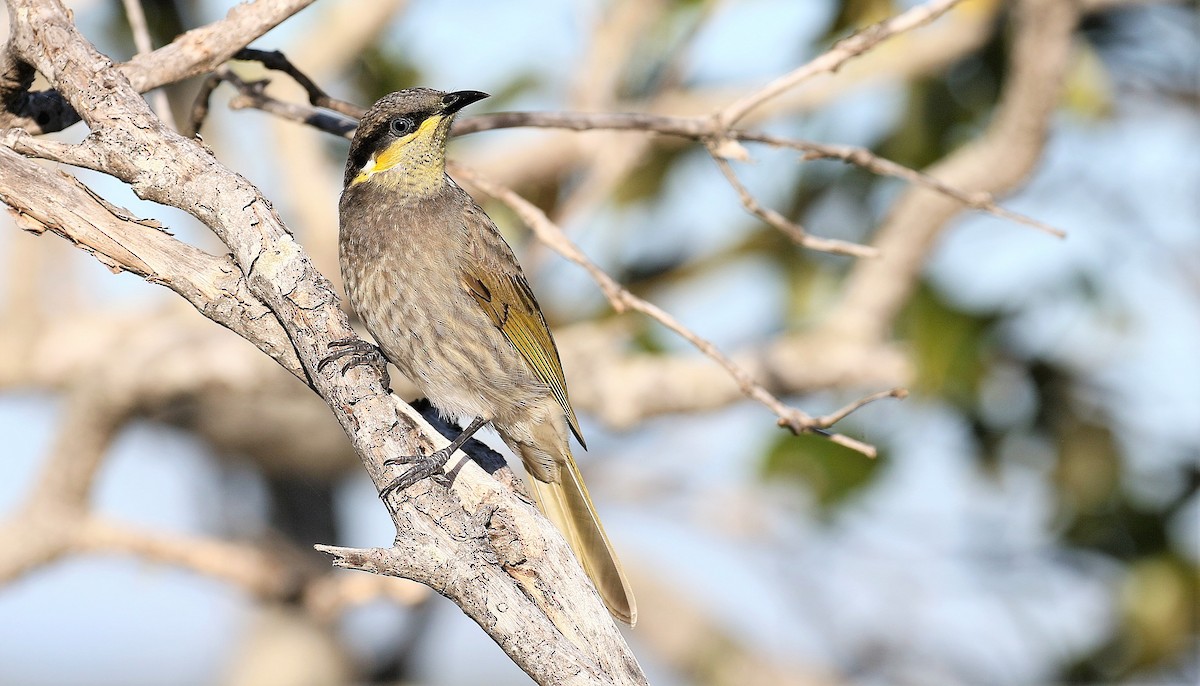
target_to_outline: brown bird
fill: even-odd
[[[349,300],[387,359],[412,380],[438,411],[451,420],[471,422],[448,447],[429,456],[406,457],[391,462],[414,465],[380,494],[405,488],[427,476],[440,475],[449,456],[480,428],[488,423],[522,460],[541,511],[560,529],[614,617],[633,625],[637,607],[622,568],[598,518],[569,447],[568,429],[585,445],[568,396],[558,351],[545,319],[518,262],[489,217],[445,172],[445,149],[452,121],[462,108],[488,96],[478,91],[443,92],[417,87],[392,93],[379,100],[362,118],[351,143],[340,204],[340,264]],[[321,364],[350,354],[350,365],[370,362],[373,351],[349,341]]]

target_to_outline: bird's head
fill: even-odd
[[[404,186],[414,191],[440,187],[445,167],[445,146],[451,123],[460,109],[489,96],[479,91],[444,92],[423,88],[412,88],[394,92],[380,99],[366,113],[360,121],[351,144],[344,180],[345,188],[361,183],[376,182],[391,186]]]

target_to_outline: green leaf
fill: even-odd
[[[991,347],[988,333],[994,321],[992,317],[978,316],[955,309],[924,283],[909,302],[898,323],[899,333],[912,347],[917,368],[917,377],[912,389],[928,395],[941,396],[965,408],[973,408],[977,398],[977,392]]]
[[[766,478],[782,478],[800,481],[811,491],[823,513],[828,513],[852,494],[869,484],[875,476],[880,460],[866,458],[861,454],[815,435],[794,436],[781,431],[779,436],[769,449],[763,461],[762,472]]]

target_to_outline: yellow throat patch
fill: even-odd
[[[436,129],[443,120],[441,116],[434,115],[429,117],[422,122],[416,131],[395,141],[382,151],[371,157],[351,182],[351,186],[367,181],[376,176],[408,161],[412,162],[429,157],[429,147],[442,145],[441,141],[434,141]],[[418,186],[432,185],[441,183],[444,172],[441,164],[430,164],[426,162],[406,165],[409,173],[404,175],[404,179],[390,180],[384,184],[392,186],[400,184]]]

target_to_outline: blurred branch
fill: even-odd
[[[353,336],[327,282],[317,273],[265,199],[243,178],[220,165],[197,143],[174,134],[154,117],[136,91],[77,31],[60,2],[10,0],[11,48],[20,60],[45,71],[82,114],[93,133],[78,147],[10,136],[14,149],[100,170],[127,181],[141,197],[183,209],[207,224],[229,247],[250,291],[276,314],[316,390],[326,400],[359,453],[378,488],[386,487],[393,475],[383,462],[390,457],[423,453],[445,442],[430,432],[413,410],[380,387],[378,376],[370,370],[313,372],[332,340]],[[379,572],[416,579],[452,598],[493,637],[518,665],[541,683],[645,683],[635,660],[558,533],[526,503],[466,460],[456,465],[450,490],[429,482],[387,501],[397,531],[397,551]]]
[[[612,427],[626,429],[662,414],[706,412],[722,408],[745,398],[743,391],[725,369],[698,355],[678,354],[671,355],[621,352],[621,327],[591,323],[564,328],[558,336],[574,404]],[[732,360],[757,383],[776,394],[795,394],[824,389],[865,388],[909,383],[914,373],[905,348],[894,343],[869,347],[803,334],[786,334],[734,355]]]
[[[143,406],[197,392],[200,388],[226,385],[226,379],[200,365],[188,346],[179,344],[179,331],[141,328],[127,331],[120,344],[106,347],[105,364],[94,366],[87,375],[77,377],[70,390],[62,422],[42,467],[42,471],[25,504],[14,515],[0,525],[0,582],[9,582],[39,566],[69,554],[88,551],[131,552],[151,560],[178,565],[243,586],[253,593],[283,595],[284,565],[262,567],[261,555],[229,544],[158,535],[98,519],[91,513],[90,497],[95,479],[117,433]]]
[[[943,18],[919,31],[900,34],[845,64],[835,74],[827,73],[760,105],[742,118],[743,125],[756,125],[775,117],[809,112],[871,84],[902,83],[939,72],[984,45],[999,24],[996,20],[1003,3],[983,0],[947,13]],[[581,146],[565,144],[571,139],[557,134],[536,140],[521,139],[517,151],[516,144],[491,147],[475,165],[510,187],[538,186],[557,176],[590,166],[592,161]],[[712,113],[747,94],[747,88],[736,85],[706,86],[668,75],[661,91],[647,98],[625,99],[610,109],[701,118],[712,121]],[[720,10],[728,3],[709,0],[697,16]],[[690,54],[685,41],[676,49],[675,63],[688,61]],[[524,162],[514,166],[511,161],[518,153]]]
[[[70,523],[69,529],[76,535],[72,553],[114,553],[130,555],[146,561],[184,569],[224,582],[260,598],[280,599],[295,595],[303,577],[291,561],[271,555],[259,546],[231,543],[210,538],[144,530],[128,524],[110,521],[95,514]]]
[[[11,582],[33,569],[53,561],[70,551],[78,535],[78,525],[84,519],[93,480],[104,456],[130,408],[128,394],[108,391],[99,383],[89,383],[78,388],[68,398],[61,429],[56,436],[39,478],[26,502],[15,514],[0,524],[0,583]]]
[[[597,17],[581,60],[571,77],[567,98],[569,109],[585,111],[610,110],[618,103],[630,72],[636,70],[647,57],[645,47],[655,44],[654,29],[670,14],[672,6],[663,0],[619,0]],[[637,161],[646,147],[642,141],[621,141],[611,134],[593,137],[564,137],[561,146],[577,148],[579,157],[590,161],[580,172],[580,178],[569,186],[551,218],[561,225],[565,219],[602,200]],[[542,253],[528,250],[525,265],[527,272]]]
[[[1052,116],[1059,103],[1074,31],[1081,13],[1077,3],[1054,0],[1020,0],[1014,8],[1014,43],[1010,52],[1008,74],[995,112],[984,134],[934,165],[921,175],[952,188],[974,188],[990,194],[1008,193],[1025,180],[1042,155]],[[961,211],[962,201],[946,196],[935,184],[925,183],[908,189],[893,206],[873,241],[883,254],[879,260],[857,262],[852,269],[841,298],[822,328],[828,335],[869,345],[885,339],[897,314],[912,292],[930,251],[951,220]]]
[[[379,584],[355,584],[321,566],[298,565],[299,553],[251,543],[229,543],[208,538],[147,530],[102,518],[92,510],[90,493],[116,435],[135,417],[162,416],[211,396],[223,406],[239,404],[239,397],[274,388],[271,378],[286,382],[271,396],[256,399],[277,407],[296,392],[295,379],[252,348],[229,336],[213,337],[219,328],[188,326],[203,320],[141,314],[124,319],[112,313],[94,318],[72,312],[26,341],[9,321],[0,322],[0,357],[19,361],[14,369],[0,369],[0,387],[61,388],[68,395],[63,419],[26,503],[0,524],[0,583],[9,582],[68,555],[117,553],[191,571],[228,583],[262,599],[283,600],[299,596],[317,619],[331,622],[340,608],[363,602],[372,594],[406,604],[419,601],[422,587],[396,579],[379,579]],[[278,432],[261,411],[255,416],[254,438],[286,453],[292,463],[275,469],[314,471],[272,437]],[[302,414],[294,414],[295,425],[284,429],[319,447],[329,443],[320,434],[330,429]],[[321,449],[322,469],[337,469],[337,455]],[[6,159],[0,168],[34,164],[21,158],[19,163]],[[87,214],[74,219],[82,224]]]
[[[123,6],[128,19],[133,39],[139,55],[145,55],[154,51],[141,0],[123,0]],[[151,97],[154,109],[158,117],[172,128],[175,128],[175,121],[167,94],[162,90],[156,90]]]
[[[854,681],[808,663],[798,654],[783,654],[731,625],[728,619],[711,611],[709,603],[699,602],[677,585],[665,583],[661,579],[639,576],[634,579],[639,588],[648,588],[646,607],[650,612],[638,636],[660,656],[683,673],[685,683],[702,684],[709,686],[836,686]]]

